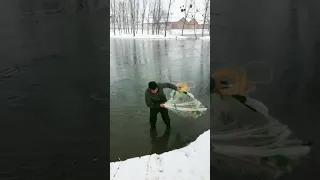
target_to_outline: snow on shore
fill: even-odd
[[[140,34],[136,34],[134,37],[133,34],[125,34],[115,35],[112,33],[110,33],[110,38],[115,38],[132,39],[187,39],[188,37],[183,36],[179,36],[167,35],[165,38],[164,35],[156,35]]]
[[[210,178],[210,129],[198,137],[195,141],[191,143],[187,146],[183,148],[164,153],[159,155],[155,154],[129,159],[124,161],[114,162],[110,163],[110,179],[113,180],[143,180],[209,180]]]
[[[202,36],[202,30],[200,29],[196,29],[195,31],[191,29],[185,29],[184,31],[184,35],[183,37],[180,29],[171,30],[168,30],[167,33],[166,37],[164,37],[164,31],[160,31],[160,34],[158,35],[152,35],[150,30],[149,35],[147,31],[148,30],[144,30],[144,33],[142,33],[142,30],[138,30],[134,37],[132,33],[126,34],[128,33],[120,33],[117,29],[114,33],[113,29],[110,29],[110,38],[114,38],[133,39],[191,39],[189,38],[193,39],[196,37],[205,40],[210,40],[209,32],[206,29],[204,32],[204,37],[200,37]]]
[[[203,36],[205,37],[200,37],[200,39],[205,40],[210,40],[210,36]]]

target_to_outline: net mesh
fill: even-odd
[[[185,83],[178,83],[177,86],[180,87],[180,91],[172,91],[170,94],[170,99],[165,103],[164,104],[165,108],[173,112],[179,116],[186,118],[197,118],[204,114],[207,109],[199,100],[195,99],[194,95],[188,92],[185,91],[191,89],[187,87],[186,88],[187,84]]]
[[[223,95],[215,93],[211,95],[210,113],[211,119],[211,142],[214,155],[212,164],[219,168],[227,168],[224,170],[232,170],[232,172],[251,173],[257,175],[262,175],[270,177],[276,177],[285,172],[289,171],[300,162],[300,160],[308,154],[310,150],[310,146],[306,145],[300,140],[294,137],[291,131],[286,125],[281,123],[276,119],[268,114],[268,108],[259,101],[246,97],[241,97],[245,100],[239,100],[238,96]],[[226,166],[220,165],[222,161]]]
[[[251,82],[247,80],[246,74],[244,68],[232,68],[222,68],[217,70],[212,76],[219,81],[227,81],[226,86],[221,89],[218,93],[211,94],[210,108],[211,124],[211,131],[212,159],[211,164],[218,169],[226,171],[227,173],[242,176],[245,174],[251,174],[260,179],[267,179],[277,177],[286,172],[291,171],[292,168],[299,164],[304,157],[309,153],[311,146],[294,137],[288,126],[279,122],[277,119],[269,115],[268,109],[262,102],[248,97],[250,91],[249,84],[269,84],[272,80],[272,74],[267,82]]]

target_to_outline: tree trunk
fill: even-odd
[[[135,17],[136,21],[136,34],[138,31],[138,27],[139,29],[138,25],[139,21],[139,10],[140,2],[139,4],[140,0],[138,0],[136,5],[138,6],[134,9],[136,9],[136,19]]]
[[[130,25],[129,20],[129,16],[126,12],[126,17],[127,31],[128,35],[130,32],[130,28],[129,23]]]
[[[161,19],[161,12],[160,14],[161,10],[161,0],[159,0],[158,9],[158,14],[157,12],[158,16],[158,19],[157,17],[158,21],[158,36],[160,33],[161,21],[160,23]]]
[[[133,3],[132,1],[134,0],[129,0],[130,6],[131,21],[131,28],[133,35],[134,38],[135,36],[135,6],[134,8],[135,4],[135,0]]]
[[[184,32],[184,27],[187,20],[185,19],[184,23],[183,21],[182,32],[182,37],[184,34],[183,35]]]
[[[142,31],[142,35],[144,32],[144,22],[146,10],[147,0],[143,0],[143,5],[142,14],[141,25]]]
[[[194,23],[194,33],[196,40],[197,38],[196,32],[195,29],[196,31],[195,24],[195,20]]]
[[[142,21],[142,28],[141,26],[142,30],[142,35],[144,31],[144,23]]]
[[[185,14],[185,18],[184,16],[185,20],[183,24],[182,31],[182,37],[184,34],[183,35],[184,31],[185,24],[187,21],[187,19],[189,14],[190,8],[191,10],[190,4],[187,3],[185,4],[188,8],[188,10]]]
[[[150,16],[148,12],[148,18],[147,23],[148,21],[147,28],[147,33],[149,36],[149,31],[150,21],[149,23]]]
[[[164,37],[166,37],[168,22],[168,21],[170,13],[171,4],[172,0],[170,0],[169,3],[167,14],[166,22],[165,27],[165,33]]]
[[[122,18],[121,17],[121,3],[118,3],[118,29],[120,34],[121,32],[122,34],[121,29],[123,22],[121,22]]]
[[[202,38],[204,35],[204,29],[206,21],[208,8],[209,0],[206,0],[205,12],[204,16],[204,20],[202,30]]]
[[[116,35],[115,28],[116,30],[115,22],[116,24],[116,13],[115,0],[114,0],[113,5],[113,25],[114,35]]]
[[[156,26],[156,21],[157,23],[156,18],[156,7],[157,3],[155,1],[153,11],[153,15],[152,30],[152,35],[154,35]]]

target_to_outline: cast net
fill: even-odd
[[[179,116],[186,118],[197,118],[204,114],[207,109],[201,102],[194,97],[194,95],[189,92],[190,88],[187,82],[181,82],[183,83],[178,83],[177,86],[181,88],[180,89],[179,91],[172,91],[170,94],[170,99],[165,103],[164,104],[165,108],[173,112]]]
[[[217,70],[213,75],[215,79],[222,80],[222,78],[232,78],[234,81],[232,86],[225,82],[225,87],[218,93],[211,94],[210,108],[211,126],[211,140],[212,150],[211,159],[212,157],[211,165],[219,169],[227,171],[229,173],[237,175],[251,174],[260,178],[258,179],[267,179],[276,177],[290,170],[302,161],[300,160],[310,152],[310,144],[303,142],[294,136],[288,126],[283,124],[273,117],[269,115],[268,109],[263,103],[248,96],[248,81],[244,73],[240,71],[228,68]]]

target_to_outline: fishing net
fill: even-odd
[[[301,159],[309,153],[310,149],[310,145],[305,143],[293,136],[291,130],[286,126],[273,117],[269,115],[268,108],[261,102],[248,97],[248,82],[245,76],[241,75],[238,71],[228,69],[230,73],[221,70],[219,73],[214,74],[215,77],[233,77],[235,80],[232,91],[226,82],[226,88],[217,93],[211,94],[210,108],[211,124],[211,129],[212,159],[211,164],[218,169],[237,175],[252,174],[262,179],[274,178],[285,172],[287,172],[300,163]]]
[[[180,89],[179,91],[172,91],[170,94],[170,99],[165,103],[164,104],[165,108],[173,112],[179,116],[186,118],[197,118],[201,116],[207,109],[199,100],[195,99],[194,95],[189,92],[190,88],[188,87],[187,83],[178,83],[177,86],[181,88]]]

